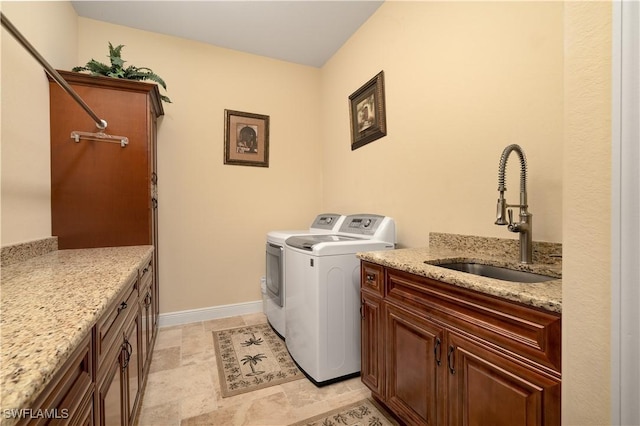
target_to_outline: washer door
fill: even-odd
[[[283,280],[284,280],[283,271],[284,247],[270,243],[266,243],[266,286],[267,294],[278,306],[282,307],[284,306],[283,293],[284,287]]]

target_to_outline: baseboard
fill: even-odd
[[[235,316],[263,312],[263,301],[255,301],[229,305],[225,305],[182,311],[159,314],[159,328],[186,324],[196,322]]]

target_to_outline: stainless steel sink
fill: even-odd
[[[433,265],[440,267],[481,276],[483,276],[506,281],[517,282],[532,283],[543,282],[557,279],[559,278],[525,271],[514,270],[506,268],[470,262],[462,262],[460,263],[449,263]]]

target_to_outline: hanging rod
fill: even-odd
[[[3,27],[30,53],[32,57],[36,59],[49,75],[81,106],[94,121],[98,129],[103,130],[107,128],[107,122],[99,118],[96,113],[92,110],[67,82],[37,51],[29,42],[6,17],[0,10],[1,26]]]

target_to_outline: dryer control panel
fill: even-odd
[[[384,216],[371,214],[357,214],[347,216],[340,228],[339,232],[343,234],[353,234],[371,237],[379,237],[381,232],[387,234],[389,230],[393,236],[393,241],[395,244],[395,227],[392,219]]]
[[[338,227],[342,224],[343,215],[338,214],[327,213],[318,215],[313,222],[310,227],[311,230],[316,230],[337,231]]]

